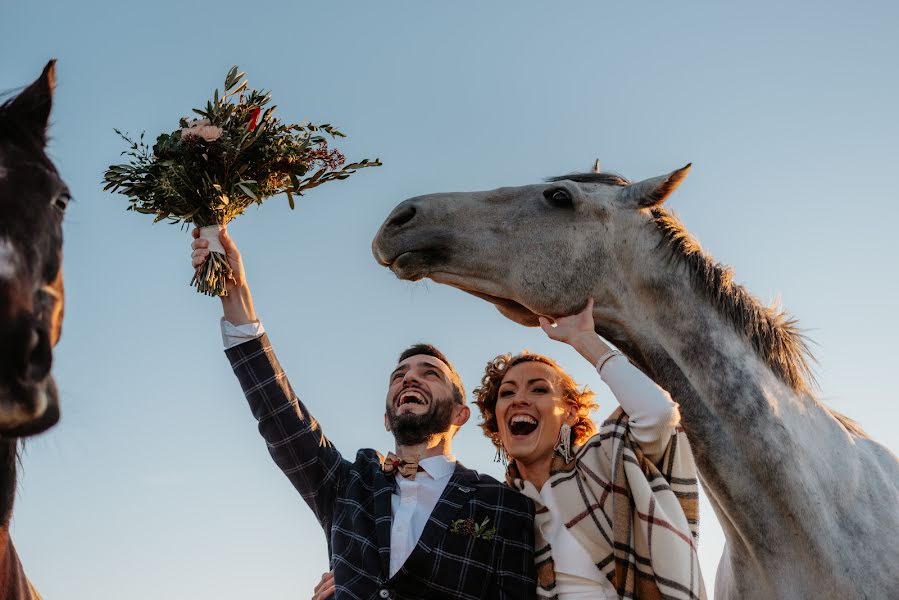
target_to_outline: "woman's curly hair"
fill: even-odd
[[[474,390],[475,401],[481,413],[481,420],[479,424],[485,434],[497,448],[501,448],[501,442],[498,435],[498,426],[495,410],[498,398],[498,391],[504,377],[510,368],[525,362],[538,362],[552,367],[558,377],[566,401],[577,408],[577,421],[572,427],[572,445],[581,445],[596,433],[596,427],[589,414],[600,406],[594,401],[595,394],[585,386],[581,388],[552,358],[525,351],[514,356],[508,353],[496,357],[486,365],[481,385]]]

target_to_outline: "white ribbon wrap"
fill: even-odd
[[[217,252],[225,256],[226,252],[220,241],[219,235],[223,227],[219,225],[213,225],[200,228],[199,239],[208,240],[208,250],[211,252]]]

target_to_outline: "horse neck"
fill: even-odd
[[[15,497],[17,478],[18,449],[16,440],[0,439],[0,527],[5,532],[8,528]]]
[[[10,538],[9,529],[16,489],[17,442],[4,439],[0,439],[0,598],[13,598],[26,597],[13,592],[20,589],[21,581],[24,577],[21,572],[21,565]]]

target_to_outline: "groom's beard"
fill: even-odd
[[[450,397],[443,399],[432,399],[429,409],[426,413],[419,415],[408,413],[397,415],[395,408],[391,407],[388,411],[388,421],[397,445],[404,446],[419,445],[429,440],[432,436],[447,432],[451,425],[454,400]]]

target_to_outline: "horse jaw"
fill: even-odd
[[[428,277],[437,283],[448,285],[493,304],[502,315],[516,323],[530,327],[539,327],[539,320],[538,315],[519,302],[497,295],[497,290],[484,291],[483,288],[494,287],[489,285],[478,285],[474,282],[464,277],[447,273],[429,273]]]
[[[537,315],[519,303],[475,292],[464,290],[473,295],[492,303],[503,316],[521,325],[529,327],[535,327],[539,326],[539,319]]]

